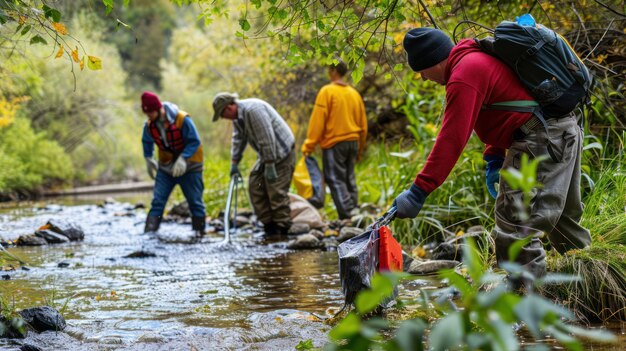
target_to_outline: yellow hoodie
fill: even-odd
[[[337,142],[354,140],[359,142],[359,155],[363,151],[367,135],[367,120],[363,101],[359,93],[353,88],[347,85],[336,83],[331,83],[323,87],[318,94],[315,103],[310,119],[308,128],[307,137],[301,149],[303,153],[308,154],[312,153],[318,143],[322,149],[327,149],[333,147]]]

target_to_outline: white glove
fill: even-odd
[[[181,156],[179,156],[175,163],[173,167],[172,172],[173,177],[179,177],[183,175],[185,173],[187,166],[186,160]]]
[[[147,157],[145,158],[147,167],[147,171],[149,175],[154,180],[158,169],[158,164],[156,160],[150,157]]]

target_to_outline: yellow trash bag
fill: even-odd
[[[324,206],[325,194],[325,188],[322,173],[317,163],[316,159],[310,156],[307,156],[300,159],[296,165],[292,178],[298,195],[304,198],[308,201],[315,207],[319,209]]]
[[[294,170],[292,179],[298,195],[306,199],[312,198],[313,194],[313,190],[311,178],[308,171],[306,163],[306,158],[302,157],[297,163]]]

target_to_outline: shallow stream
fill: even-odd
[[[84,204],[71,206],[32,204],[0,208],[0,237],[5,240],[32,233],[49,219],[72,220],[83,228],[86,234],[84,242],[36,247],[11,248],[10,252],[27,262],[28,269],[2,272],[10,278],[0,282],[0,294],[18,309],[48,304],[61,311],[69,325],[63,333],[48,332],[40,334],[31,333],[24,341],[46,350],[293,350],[300,341],[311,339],[316,347],[324,346],[330,328],[320,320],[330,316],[342,306],[343,298],[340,290],[336,252],[308,251],[292,251],[285,249],[285,242],[268,242],[252,234],[236,235],[231,245],[220,245],[221,235],[213,234],[194,244],[164,243],[153,236],[142,233],[146,210],[134,210],[130,203],[111,203],[103,206]],[[418,288],[431,288],[438,284],[436,279],[414,281],[401,289],[401,298],[417,297]],[[190,225],[163,223],[161,232],[178,234],[190,231]],[[20,343],[0,338],[0,350],[19,350]],[[155,257],[123,258],[139,250],[154,253]],[[614,331],[624,340],[624,326],[617,326]],[[592,348],[598,350],[621,350],[617,347]],[[69,263],[68,267],[58,267],[61,262]]]

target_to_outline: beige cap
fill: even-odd
[[[214,111],[213,122],[217,121],[221,116],[225,108],[230,104],[234,102],[238,97],[238,93],[219,92],[221,93],[216,94],[213,100],[212,104]]]

